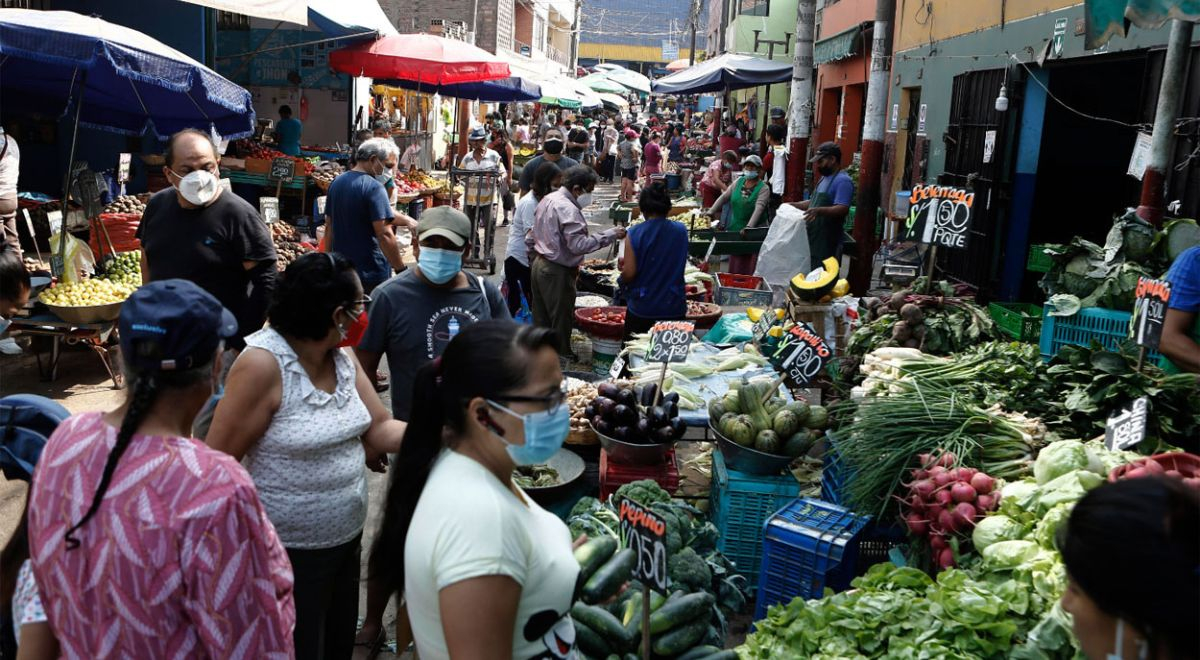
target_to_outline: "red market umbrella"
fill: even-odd
[[[330,67],[336,71],[359,77],[413,81],[424,84],[441,85],[481,82],[511,77],[508,63],[473,45],[429,34],[400,34],[383,37],[372,42],[364,42],[333,51],[329,57]]]
[[[681,58],[673,61],[666,65],[665,69],[672,72],[679,71],[689,68],[691,64],[687,58]]]

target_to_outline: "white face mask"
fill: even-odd
[[[580,207],[581,208],[585,208],[591,204],[593,197],[593,193],[583,193],[577,197],[577,201]]]
[[[206,206],[214,200],[220,190],[220,180],[214,175],[206,170],[195,170],[181,177],[175,187],[188,202],[197,206]],[[172,171],[175,176],[180,176]]]

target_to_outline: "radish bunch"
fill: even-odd
[[[909,532],[915,536],[927,538],[935,565],[941,570],[955,566],[953,539],[969,540],[976,521],[997,507],[1000,495],[994,478],[973,468],[953,466],[958,460],[952,453],[946,452],[936,456],[925,454],[917,455],[921,467],[911,471],[912,481],[907,484],[908,494],[901,502],[903,515]]]

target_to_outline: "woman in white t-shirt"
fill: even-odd
[[[510,478],[515,465],[543,463],[559,450],[569,430],[569,412],[564,400],[554,332],[547,329],[504,321],[483,321],[467,326],[450,342],[442,357],[418,369],[414,386],[413,414],[393,473],[383,522],[370,558],[371,573],[392,591],[403,591],[419,657],[426,660],[455,657],[567,658],[573,652],[575,632],[569,615],[579,571],[567,526],[533,501]]]

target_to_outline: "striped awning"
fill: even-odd
[[[850,58],[862,52],[862,40],[863,26],[860,24],[826,39],[821,40],[814,43],[813,60],[815,66]]]

